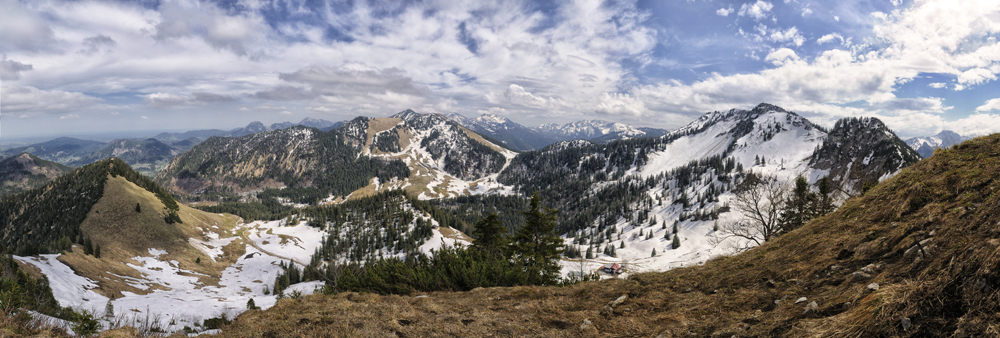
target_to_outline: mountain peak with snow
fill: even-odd
[[[906,140],[907,144],[919,153],[922,157],[926,158],[933,155],[934,150],[940,148],[947,149],[954,145],[961,143],[972,138],[971,136],[964,136],[949,130],[943,130],[934,136],[914,137]]]

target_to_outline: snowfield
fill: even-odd
[[[199,281],[199,273],[178,268],[177,262],[161,260],[166,250],[150,248],[149,255],[132,258],[139,264],[127,264],[141,274],[141,279],[123,277],[131,286],[147,291],[153,283],[161,285],[168,290],[157,289],[146,295],[123,292],[124,296],[111,300],[117,317],[126,317],[126,322],[148,319],[158,323],[158,327],[169,333],[183,330],[185,326],[198,329],[204,319],[225,315],[231,319],[246,310],[247,302],[251,299],[264,310],[277,303],[277,296],[264,294],[265,289],[270,290],[276,277],[283,271],[278,263],[291,261],[301,268],[310,261],[310,257],[328,233],[300,222],[288,227],[284,221],[242,223],[231,233],[232,237],[214,238],[210,241],[188,240],[192,246],[211,256],[221,255],[221,247],[243,236],[248,241],[245,254],[223,271],[218,285],[206,285]],[[98,287],[97,282],[78,275],[67,265],[58,260],[58,253],[29,257],[13,256],[19,261],[36,267],[48,277],[55,298],[61,306],[68,306],[80,310],[88,310],[100,317],[105,316],[105,307],[109,299],[91,290]],[[468,244],[464,240],[443,235],[440,228],[434,228],[431,237],[419,249],[427,253],[440,248],[442,244],[451,246]],[[323,282],[313,281],[292,285],[285,291],[286,295],[299,290],[305,296],[323,287]],[[103,327],[109,327],[108,319],[104,318]]]

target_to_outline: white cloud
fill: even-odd
[[[721,8],[716,11],[716,14],[720,16],[727,16],[732,13],[734,12],[734,8],[731,6],[727,7],[729,8]]]
[[[776,42],[785,43],[790,42],[797,46],[801,46],[805,40],[804,36],[800,33],[796,27],[792,27],[783,31],[777,30],[772,31],[769,37],[770,40]]]
[[[60,120],[71,119],[76,119],[80,117],[78,114],[69,114],[58,117]]]
[[[98,98],[79,93],[54,90],[44,90],[28,86],[3,85],[0,89],[0,110],[9,113],[25,113],[29,114],[46,113],[61,113],[85,109],[103,101]]]
[[[289,111],[282,111],[278,114],[285,115],[292,115],[293,113]]]
[[[738,13],[739,16],[749,16],[753,18],[758,21],[768,16],[768,14],[774,5],[769,2],[761,0],[757,0],[755,3],[751,4],[747,3],[742,5]]]
[[[770,62],[777,66],[781,66],[789,62],[795,62],[799,60],[799,58],[793,50],[786,48],[780,48],[768,54],[765,58],[765,61]]]
[[[824,44],[829,42],[833,42],[835,39],[840,41],[842,44],[844,41],[844,37],[837,33],[831,33],[823,36],[816,41],[817,44]]]
[[[813,11],[812,10],[808,8],[804,8],[802,11],[801,16],[804,17],[805,17],[813,13]]]
[[[987,101],[982,105],[976,108],[975,111],[977,112],[996,111],[1000,111],[1000,98],[995,98]]]
[[[599,103],[595,109],[595,113],[613,115],[623,115],[640,116],[647,112],[647,110],[643,102],[634,98],[627,94],[621,93],[604,93],[600,96]]]
[[[945,83],[931,83],[927,85],[930,87],[940,89],[940,88],[944,88],[948,85]]]

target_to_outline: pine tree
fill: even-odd
[[[137,203],[135,209],[136,212],[139,213],[141,212],[141,208],[139,203]]]
[[[620,246],[620,248],[624,249],[625,247],[624,241],[621,241]]]
[[[101,248],[100,244],[95,244],[94,253],[94,257],[96,258],[100,258],[101,256]]]
[[[512,243],[509,247],[513,250],[512,255],[520,258],[532,276],[538,276],[539,280],[535,284],[554,284],[560,274],[561,266],[557,263],[563,248],[563,241],[556,233],[556,215],[559,211],[541,206],[539,194],[536,190],[531,199],[529,211],[521,211],[525,218],[525,222],[512,239]]]
[[[593,253],[593,248],[592,246],[588,246],[588,248],[586,252],[586,258],[588,259],[592,259],[594,258]]]
[[[476,237],[476,241],[473,242],[473,247],[487,252],[500,253],[507,245],[506,229],[496,213],[492,213],[486,217],[479,220],[474,227],[473,233]]]
[[[829,179],[825,176],[817,182],[818,193],[813,213],[813,217],[817,217],[825,215],[833,211],[836,207],[833,204],[833,199],[831,195],[833,187]]]
[[[676,234],[678,231],[678,223],[676,220],[673,225],[672,233]]]
[[[656,255],[656,251],[654,247],[652,250],[651,257],[655,257]]]
[[[780,223],[781,227],[780,232],[785,233],[798,228],[810,220],[812,211],[816,209],[812,206],[815,204],[816,196],[810,190],[809,184],[804,176],[800,175],[796,177],[792,191],[788,198],[783,201]]]
[[[675,235],[676,236],[673,236],[672,244],[671,242],[672,249],[676,249],[680,247],[680,243],[679,236]]]

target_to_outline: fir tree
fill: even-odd
[[[676,249],[680,247],[680,243],[679,236],[674,235],[673,238],[671,245],[672,249]]]
[[[656,255],[656,251],[654,247],[652,250],[651,257],[655,257]]]
[[[94,257],[96,258],[100,258],[101,256],[101,248],[100,244],[95,244],[94,251]]]
[[[492,213],[477,222],[472,233],[476,236],[476,241],[473,242],[473,247],[489,252],[494,252],[498,253],[507,246],[507,242],[506,229],[496,213]]]
[[[141,212],[141,208],[139,203],[137,203],[135,209],[136,212],[139,213]]]
[[[541,206],[539,195],[537,191],[531,197],[529,210],[522,212],[525,218],[525,223],[514,236],[510,247],[513,251],[513,255],[519,256],[525,265],[526,269],[539,279],[537,284],[553,284],[559,276],[561,268],[557,262],[562,251],[563,241],[556,233],[556,215],[559,211]]]

